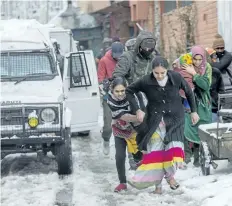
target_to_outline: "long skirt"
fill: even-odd
[[[165,137],[166,132],[163,120],[159,125],[158,129],[156,131],[152,136],[148,144],[147,150],[147,154],[144,154],[141,165],[137,169],[133,177],[129,182],[133,186],[138,189],[144,189],[151,186],[161,187],[161,183],[164,177],[168,181],[172,179],[176,172],[176,169],[181,166],[184,160],[184,146],[183,142],[173,141],[165,145],[163,141]]]

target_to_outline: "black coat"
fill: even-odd
[[[212,67],[212,82],[210,92],[211,97],[212,101],[212,112],[216,113],[218,110],[218,94],[220,93],[224,93],[224,83],[223,81],[221,71],[214,67]]]
[[[223,81],[225,86],[231,86],[232,84],[232,71],[230,67],[230,65],[232,61],[232,56],[228,51],[227,53],[226,49],[223,56],[219,58],[219,62],[213,62],[212,61],[211,66],[216,68],[219,69],[222,75]]]
[[[147,150],[147,145],[152,135],[157,129],[159,124],[163,117],[164,121],[166,125],[166,136],[164,140],[165,144],[171,141],[184,141],[184,115],[185,117],[184,109],[181,98],[179,94],[179,90],[182,89],[184,90],[192,112],[196,112],[196,107],[193,93],[187,82],[184,79],[179,73],[172,71],[168,71],[168,80],[165,86],[161,87],[158,83],[153,74],[147,75],[127,87],[126,92],[128,100],[133,108],[137,111],[139,108],[136,102],[134,94],[140,91],[145,93],[148,100],[147,110],[146,115],[142,124],[136,129],[138,133],[136,140],[140,150]]]

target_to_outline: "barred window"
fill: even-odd
[[[68,76],[70,76],[70,70],[71,72],[71,77],[70,77],[72,80],[72,87],[78,87],[91,86],[91,81],[87,64],[85,54],[84,52],[77,52],[79,53],[74,53],[70,56],[69,63]]]
[[[1,73],[1,76],[6,76],[19,77],[38,73],[53,74],[52,69],[50,61],[48,55],[39,53],[9,53],[9,56],[6,52],[6,54],[1,54],[1,65],[0,69]]]

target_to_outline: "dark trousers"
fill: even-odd
[[[104,141],[109,141],[112,133],[112,128],[111,124],[112,120],[112,116],[111,111],[108,105],[106,100],[103,100],[102,104],[103,106],[103,112],[104,122],[102,134],[102,137]]]
[[[118,174],[118,176],[120,183],[125,183],[127,182],[126,179],[125,165],[126,157],[126,150],[127,144],[125,140],[125,139],[119,137],[115,137],[115,147],[116,153],[115,157],[116,161],[116,166]],[[135,161],[135,162],[139,162],[142,158],[142,152],[138,151],[136,154],[132,154]]]
[[[199,161],[199,144],[193,143],[193,148],[190,148],[190,146],[189,141],[185,138],[184,146],[185,158],[185,163],[188,163],[192,160],[190,159],[193,153],[194,159],[194,163],[200,162]]]

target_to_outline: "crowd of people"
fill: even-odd
[[[218,94],[225,92],[225,86],[232,86],[232,73],[229,68],[232,61],[232,55],[225,50],[225,44],[223,38],[217,34],[211,48],[206,48],[196,45],[192,47],[190,52],[183,54],[171,64],[155,50],[156,45],[156,41],[152,33],[142,30],[136,38],[130,39],[124,45],[120,42],[120,38],[105,39],[103,43],[103,48],[100,53],[96,58],[96,63],[98,66],[98,76],[99,86],[102,96],[102,101],[104,121],[104,125],[102,131],[103,147],[103,151],[106,156],[110,153],[109,142],[113,132],[116,153],[115,156],[119,182],[114,191],[119,192],[127,189],[127,183],[138,189],[144,189],[155,185],[155,194],[162,194],[162,180],[165,178],[171,189],[175,190],[180,186],[175,177],[176,169],[187,169],[187,165],[191,162],[192,155],[194,166],[199,167],[199,149],[200,139],[198,135],[198,125],[205,124],[218,121]],[[128,181],[126,177],[126,160],[127,152],[129,157],[130,169],[135,170],[134,176]]]

